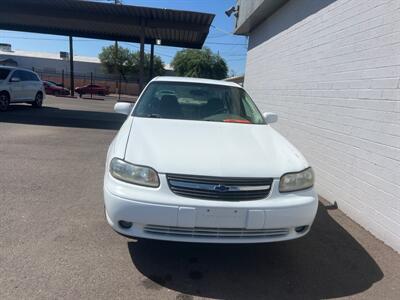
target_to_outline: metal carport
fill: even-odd
[[[151,44],[153,51],[154,44],[169,46],[189,48],[202,48],[215,15],[204,13],[124,5],[119,5],[79,0],[0,0],[0,29],[69,36],[70,40],[71,74],[71,83],[73,92],[73,42],[72,37],[79,37],[140,43],[140,87],[142,90],[144,83],[144,44]]]

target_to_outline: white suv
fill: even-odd
[[[38,108],[42,107],[43,102],[45,95],[43,83],[37,74],[29,70],[9,67],[0,67],[0,111],[6,111],[10,103],[29,103]]]
[[[243,88],[233,83],[212,80],[174,77],[160,77],[151,81],[142,94],[133,109],[129,103],[116,103],[115,111],[129,115],[109,149],[104,180],[104,194],[106,218],[114,230],[126,236],[175,241],[212,243],[252,243],[282,241],[301,237],[308,233],[316,215],[318,203],[317,196],[313,188],[314,176],[312,169],[300,152],[268,124],[278,121],[277,116],[271,113],[261,113]]]

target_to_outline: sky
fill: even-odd
[[[228,18],[224,12],[231,6],[235,5],[236,0],[122,0],[123,4],[132,5],[176,9],[212,13],[216,15],[207,39],[205,45],[214,51],[219,53],[226,61],[230,70],[228,75],[240,75],[244,73],[247,45],[247,37],[233,35],[235,17]],[[0,43],[11,43],[14,50],[49,52],[69,51],[68,37],[21,32],[0,30]],[[79,38],[75,38],[74,47],[74,55],[97,56],[104,46],[112,45],[114,41],[105,41]],[[160,56],[166,64],[169,64],[177,51],[181,50],[181,48],[159,46],[155,46],[155,54]],[[120,42],[121,46],[135,50],[139,48],[138,44]],[[109,2],[112,0],[98,0],[98,2]],[[146,51],[149,51],[149,47],[146,47]]]

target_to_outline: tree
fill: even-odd
[[[140,51],[133,52],[126,48],[118,46],[118,54],[114,45],[106,47],[103,47],[102,51],[99,55],[99,58],[106,72],[110,74],[121,74],[124,78],[128,75],[139,75],[140,55]],[[164,67],[164,63],[160,57],[155,55],[154,58],[154,76],[162,75],[165,71]],[[149,74],[150,66],[150,54],[145,54],[144,70],[146,75]]]
[[[99,58],[106,72],[110,74],[120,73],[125,76],[128,73],[131,66],[130,50],[122,47],[118,47],[118,54],[116,51],[116,47],[113,45],[107,47],[103,47],[102,51],[99,55]]]
[[[155,76],[163,75],[165,73],[164,64],[161,58],[161,57],[155,55],[154,57],[153,74]],[[137,52],[132,52],[131,55],[132,65],[131,72],[135,74],[139,74],[140,70],[139,71],[140,59],[140,51],[135,51]],[[144,66],[144,70],[145,74],[149,74],[150,70],[150,54],[146,53],[145,55]]]
[[[195,77],[215,79],[223,79],[227,77],[228,72],[228,68],[226,63],[224,59],[218,54],[213,53],[209,48],[204,48],[200,50],[188,49],[177,52],[171,64],[178,76]]]

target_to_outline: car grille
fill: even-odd
[[[178,175],[168,174],[167,177],[168,183],[171,191],[178,195],[188,197],[208,200],[229,201],[246,201],[266,198],[269,194],[272,186],[273,179],[269,178],[230,178],[210,177],[183,175]]]
[[[289,229],[285,228],[271,229],[237,229],[225,228],[227,229],[219,228],[191,228],[175,227],[165,226],[151,225],[147,225],[143,227],[145,232],[151,234],[174,236],[188,237],[205,238],[258,238],[277,237],[286,235],[289,233]]]

